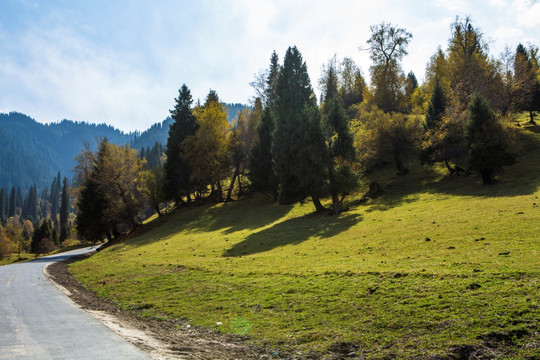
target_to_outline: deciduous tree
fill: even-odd
[[[374,64],[370,68],[373,91],[373,101],[375,105],[385,112],[394,112],[400,110],[399,106],[403,97],[404,76],[400,66],[400,62],[407,53],[406,48],[413,35],[402,28],[395,27],[388,23],[384,22],[378,25],[374,25],[370,27],[372,35],[368,41],[370,56]]]

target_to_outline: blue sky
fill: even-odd
[[[452,23],[456,16],[470,16],[475,27],[479,28],[490,42],[490,55],[497,58],[507,44],[513,51],[519,42],[540,45],[540,3],[536,0],[492,0],[474,1],[452,0],[414,1],[395,0],[379,1],[350,0],[314,1],[277,0],[273,1],[241,0],[222,1],[152,0],[53,0],[43,1],[21,0],[0,0],[0,112],[20,111],[42,122],[57,122],[64,118],[95,123],[107,123],[126,131],[146,129],[167,116],[182,83],[186,83],[196,98],[203,100],[210,88],[216,90],[223,101],[246,103],[255,94],[249,84],[256,73],[267,68],[272,51],[276,50],[281,60],[288,46],[296,45],[304,57],[316,92],[321,67],[335,54],[339,58],[352,57],[368,78],[370,62],[368,54],[358,49],[364,47],[370,35],[369,26],[385,21],[405,28],[414,35],[402,64],[405,72],[412,71],[423,81],[427,61],[439,46],[446,49]]]

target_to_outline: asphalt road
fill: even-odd
[[[28,262],[4,266],[0,266],[0,359],[120,359],[125,360],[150,359],[147,355],[109,329],[93,317],[79,308],[44,276],[43,267],[53,262],[88,251],[88,249],[81,249]]]

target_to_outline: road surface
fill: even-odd
[[[43,268],[50,263],[89,251],[89,248],[41,258],[29,262],[0,266],[0,359],[118,359],[127,360],[150,359],[147,355],[133,345],[127,342],[89,314],[79,308],[44,276]]]

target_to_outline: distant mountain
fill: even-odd
[[[39,123],[25,114],[13,112],[8,114],[0,113],[0,188],[5,187],[9,190],[12,186],[19,187],[25,192],[35,183],[39,190],[49,185],[60,170],[62,177],[72,178],[72,170],[75,164],[74,158],[83,148],[84,142],[89,143],[91,147],[95,147],[97,138],[107,137],[110,142],[117,144],[128,144],[139,152],[141,148],[153,147],[157,141],[165,146],[167,142],[169,127],[173,120],[169,117],[163,121],[155,124],[143,132],[126,133],[106,124],[93,124],[68,120],[64,120],[58,123],[46,124]],[[223,104],[228,108],[229,122],[247,105],[240,104]]]
[[[56,175],[59,170],[63,176],[71,177],[71,170],[74,165],[74,158],[83,147],[84,141],[95,146],[97,138],[105,136],[113,143],[128,143],[131,135],[104,124],[97,125],[87,123],[64,120],[59,123],[49,124],[41,124],[24,114],[13,112],[8,114],[0,114],[0,187],[10,188],[11,186],[20,187],[25,191],[35,183],[40,188],[48,185]]]

